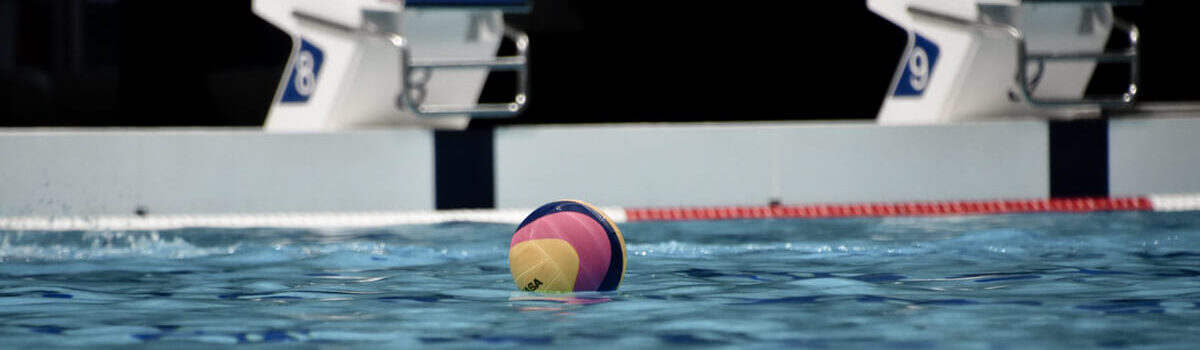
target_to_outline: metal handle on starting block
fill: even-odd
[[[1127,107],[1135,102],[1138,91],[1138,85],[1140,80],[1138,55],[1139,49],[1139,30],[1134,24],[1114,19],[1113,26],[1126,32],[1130,47],[1120,51],[1095,53],[1086,52],[1078,53],[1027,53],[1025,41],[1018,31],[1014,37],[1018,43],[1018,72],[1016,77],[1017,83],[1025,100],[1035,106],[1064,106],[1097,105],[1103,107]],[[1045,61],[1068,61],[1070,60],[1093,60],[1099,63],[1129,63],[1130,82],[1125,92],[1118,97],[1102,98],[1062,99],[1046,99],[1033,97],[1033,85],[1029,81],[1027,73],[1029,63],[1034,62],[1043,67]]]
[[[520,113],[526,105],[528,80],[527,55],[529,39],[526,33],[510,27],[505,28],[504,36],[514,41],[517,55],[483,59],[412,59],[410,49],[406,39],[399,34],[382,31],[369,22],[364,23],[364,28],[354,28],[324,19],[319,16],[294,10],[293,15],[302,20],[350,33],[366,34],[386,41],[396,47],[400,54],[400,68],[401,90],[396,102],[398,107],[408,109],[418,116],[432,117],[467,114],[479,118],[498,118],[511,117]],[[514,71],[518,72],[516,92],[512,102],[504,103],[463,105],[427,105],[423,103],[424,86],[430,75],[427,73],[434,69],[464,69],[466,68],[486,68],[491,70]],[[426,70],[425,81],[415,81],[413,71]]]
[[[397,102],[401,107],[407,108],[417,115],[431,117],[450,115],[469,114],[473,117],[495,118],[512,117],[524,110],[527,98],[528,73],[527,64],[528,35],[509,26],[504,33],[505,37],[514,41],[517,55],[498,57],[491,59],[412,59],[408,45],[401,44],[396,45],[401,52],[401,76],[403,87]],[[414,71],[426,71],[425,80],[427,80],[432,69],[463,69],[466,68],[486,68],[491,70],[516,71],[518,76],[515,96],[511,102],[502,103],[464,105],[432,105],[423,103],[423,86],[425,82],[414,80]]]

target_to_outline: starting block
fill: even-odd
[[[266,130],[313,131],[386,127],[413,127],[447,129],[465,129],[470,118],[514,116],[522,111],[526,103],[528,36],[504,25],[502,13],[529,10],[526,1],[502,0],[421,0],[399,1],[373,0],[334,1],[320,0],[255,0],[252,6],[255,13],[291,36],[293,48],[265,123]],[[477,101],[490,70],[517,71],[517,85],[512,102],[480,105]],[[512,40],[517,48],[514,56],[497,57],[496,53],[503,39]]]
[[[1031,118],[1075,118],[1099,115],[1102,109],[1127,108],[1136,101],[1138,90],[1138,49],[1139,33],[1137,27],[1114,16],[1113,6],[1138,5],[1139,1],[1117,0],[1063,0],[1045,1],[1023,0],[867,0],[870,10],[908,31],[909,42],[878,117],[879,122],[889,124],[934,123],[996,119]],[[1118,96],[1084,96],[1097,63],[1128,64],[1129,84]],[[1123,50],[1105,51],[1110,34],[1122,36],[1129,43]]]

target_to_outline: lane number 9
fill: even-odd
[[[907,63],[910,74],[909,79],[909,83],[913,90],[918,91],[922,91],[928,83],[930,69],[929,58],[925,49],[919,46],[914,46],[911,54]]]

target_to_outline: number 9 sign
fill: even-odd
[[[898,96],[921,96],[930,83],[939,52],[938,46],[933,42],[914,32],[913,45],[909,51],[900,79],[896,83],[893,95]]]
[[[923,91],[928,81],[929,70],[930,70],[928,53],[921,47],[915,47],[909,57],[907,67],[910,73],[908,81],[914,91]]]

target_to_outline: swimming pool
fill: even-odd
[[[11,348],[125,346],[207,347],[211,344],[297,344],[339,347],[463,348],[566,346],[574,348],[873,348],[878,349],[1193,348],[1200,339],[1200,213],[1098,212],[975,216],[643,222],[622,224],[630,255],[626,277],[618,292],[544,295],[517,292],[507,267],[507,247],[514,225],[471,223],[396,226],[371,229],[228,229],[194,228],[152,231],[0,231],[0,339]]]

